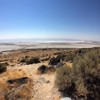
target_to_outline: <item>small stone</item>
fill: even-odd
[[[48,81],[47,79],[45,83],[50,83],[49,79]]]
[[[60,99],[62,100],[71,100],[71,98],[67,97],[63,98]]]

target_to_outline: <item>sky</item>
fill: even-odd
[[[72,39],[89,40],[93,40],[100,41],[100,0],[0,0],[0,39],[12,39],[31,38],[57,38]]]

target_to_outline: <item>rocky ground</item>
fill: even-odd
[[[54,84],[55,77],[55,73],[43,74],[44,75],[38,74],[37,73],[37,69],[40,65],[45,64],[46,66],[47,62],[44,63],[36,64],[29,65],[17,66],[13,68],[9,68],[9,70],[14,70],[12,69],[16,70],[14,69],[18,70],[21,69],[25,71],[26,72],[28,77],[29,77],[33,80],[34,84],[34,86],[32,92],[32,98],[33,96],[32,100],[60,100],[60,94]]]
[[[72,68],[72,64],[75,57],[76,56],[80,55],[84,55],[84,54],[92,49],[94,50],[97,48],[83,49],[76,49],[66,48],[68,49],[62,48],[64,49],[58,48],[59,49],[54,48],[56,49],[29,49],[17,50],[2,52],[0,52],[0,100],[63,100],[62,98],[63,98],[61,94],[55,84],[56,75],[56,71],[58,67],[62,67],[64,64],[68,69],[68,67]],[[66,98],[69,100],[71,100],[70,98]],[[67,100],[65,98],[64,100]]]
[[[19,92],[23,98],[20,99],[23,100],[56,100],[60,100],[61,96],[58,90],[55,85],[55,72],[50,72],[42,74],[38,73],[37,68],[38,70],[39,66],[44,65],[48,66],[48,62],[50,59],[50,58],[54,57],[60,53],[63,52],[67,52],[67,50],[65,49],[43,49],[39,50],[21,50],[6,52],[2,52],[0,55],[0,63],[8,63],[6,72],[0,73],[0,100],[17,100],[15,99],[19,97]],[[41,62],[36,64],[28,64],[22,63],[20,62],[22,58],[25,58],[26,56],[33,57],[33,56],[38,57],[40,58]],[[25,80],[22,80],[26,77],[32,80],[32,84],[31,85],[29,80],[28,80],[29,82],[24,83]],[[19,78],[22,78],[21,83]],[[25,96],[28,96],[28,98],[26,99],[25,98]],[[23,86],[25,90],[23,92]],[[15,81],[13,84],[12,81]],[[69,49],[68,49],[69,51],[71,50]],[[72,51],[74,50],[73,48]],[[4,97],[6,96],[7,98]],[[17,82],[16,80],[17,78]],[[70,66],[70,63],[69,64]],[[24,86],[25,85],[27,86]],[[9,87],[11,88],[8,88]]]

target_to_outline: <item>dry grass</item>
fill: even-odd
[[[33,86],[33,82],[29,77],[28,83],[24,84],[19,84],[19,82],[17,86],[16,84],[18,83],[14,84],[9,84],[7,81],[9,80],[16,79],[28,76],[25,70],[20,70],[22,71],[16,70],[10,70],[8,71],[7,71],[4,73],[0,75],[0,100],[19,100],[17,99],[26,100],[30,100],[30,99],[32,95],[31,93],[32,93]]]
[[[1,78],[0,80],[0,96],[1,98],[1,96],[4,92],[8,90],[8,86],[5,81],[4,82]],[[0,99],[0,100],[1,100],[2,99]]]
[[[26,84],[23,84],[17,87],[12,88],[12,89],[5,94],[5,98],[8,100],[19,100],[17,99],[24,100],[30,100],[32,97],[32,95],[33,83],[31,79],[28,80],[30,81]]]
[[[26,77],[27,75],[26,70],[21,70],[21,71],[14,69],[16,70],[8,71],[7,72],[8,79],[14,79],[22,77]]]

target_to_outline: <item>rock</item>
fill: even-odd
[[[62,100],[71,100],[71,98],[67,97],[63,98],[60,99]]]
[[[50,83],[50,81],[48,80],[46,80],[45,83]]]
[[[60,59],[58,57],[54,57],[50,59],[49,64],[50,65],[57,65],[60,61]]]
[[[29,78],[27,77],[21,77],[23,78],[19,78],[6,81],[10,84],[17,84],[15,83],[20,84],[24,84],[28,83]]]
[[[40,77],[37,82],[40,83],[50,83],[50,81],[45,79],[44,77]]]
[[[40,77],[38,81],[44,83],[46,82],[44,81],[46,81],[44,77]]]
[[[45,65],[41,65],[38,69],[39,72],[42,73],[42,74],[47,72],[48,71],[48,67]]]
[[[19,71],[22,71],[22,69],[19,69]]]

